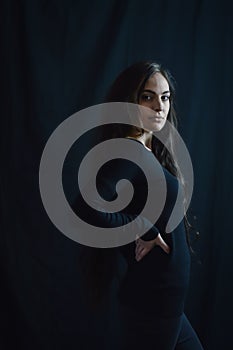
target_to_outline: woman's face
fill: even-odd
[[[165,77],[161,73],[157,72],[150,77],[147,81],[142,92],[139,97],[139,105],[143,106],[148,107],[148,110],[144,108],[141,112],[141,121],[143,129],[149,131],[158,131],[162,129],[166,122],[170,107],[170,94],[169,85]]]

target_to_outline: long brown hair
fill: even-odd
[[[175,90],[175,82],[169,71],[163,68],[160,64],[152,62],[140,62],[132,65],[122,72],[116,79],[111,86],[105,98],[105,102],[129,102],[138,104],[140,95],[148,79],[157,72],[162,74],[168,82],[170,91],[170,109],[167,118],[172,125],[177,129],[177,118],[174,104]],[[83,247],[81,254],[80,264],[83,275],[86,288],[86,295],[90,306],[94,309],[100,304],[107,292],[116,271],[117,259],[117,253],[115,248],[97,248]],[[185,189],[185,185],[184,180],[174,156],[173,151],[173,137],[171,133],[168,137],[170,144],[170,153],[167,147],[161,142],[153,136],[152,141],[152,151],[162,165],[180,180]],[[124,124],[114,124],[105,128],[103,132],[103,138],[107,139],[115,137],[138,136],[142,135],[144,131],[139,128]],[[187,242],[190,249],[192,251],[189,232],[192,227],[189,222],[186,213],[184,216]]]

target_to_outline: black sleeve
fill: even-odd
[[[145,240],[150,240],[154,239],[158,236],[159,232],[158,228],[145,217],[140,215],[141,209],[139,204],[143,204],[142,197],[146,197],[145,193],[147,190],[146,184],[141,170],[131,162],[127,160],[119,160],[110,161],[100,170],[96,177],[96,184],[98,192],[103,199],[110,202],[117,197],[116,186],[119,180],[126,179],[134,186],[135,194],[131,203],[121,211],[115,212],[106,212],[100,197],[98,199],[91,195],[91,200],[99,210],[94,209],[90,202],[90,206],[86,203],[81,194],[79,193],[73,206],[74,210],[79,217],[86,222],[95,226],[107,228],[112,228],[126,225],[130,222],[134,221],[133,225],[134,231],[140,234],[140,232],[146,232],[140,237]],[[127,183],[123,184],[118,192],[119,197],[126,189]],[[84,190],[89,191],[88,184]]]

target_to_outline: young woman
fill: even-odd
[[[149,349],[168,350],[177,349],[198,350],[203,349],[195,332],[184,314],[184,303],[189,281],[190,263],[190,245],[187,215],[171,233],[165,233],[166,226],[176,201],[179,186],[183,186],[183,177],[175,160],[172,145],[172,134],[167,134],[167,140],[170,145],[170,152],[155,134],[162,132],[168,120],[173,126],[177,127],[177,121],[174,106],[174,86],[170,74],[157,63],[141,62],[131,66],[121,73],[113,83],[106,97],[106,102],[130,102],[147,108],[148,113],[142,113],[140,127],[123,124],[113,124],[104,128],[104,139],[119,138],[127,138],[132,144],[139,143],[141,155],[148,169],[154,176],[154,186],[159,186],[157,167],[159,161],[166,183],[167,192],[164,207],[159,218],[147,232],[130,243],[117,248],[109,248],[105,249],[83,247],[83,253],[81,263],[86,288],[92,305],[97,306],[105,296],[116,271],[116,258],[118,251],[123,256],[127,264],[127,270],[119,286],[119,300],[123,332],[121,349]],[[107,163],[98,174],[97,185],[100,194],[106,199],[110,201],[116,197],[116,184],[120,179],[125,178],[131,182],[135,191],[132,202],[121,212],[108,214],[103,211],[98,213],[91,211],[79,200],[76,204],[78,214],[86,221],[92,224],[109,228],[124,225],[139,216],[138,226],[146,225],[144,218],[140,218],[140,213],[146,201],[148,189],[144,174],[133,162],[121,158]]]

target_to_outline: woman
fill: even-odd
[[[81,263],[84,273],[87,289],[90,293],[90,299],[93,305],[98,305],[103,298],[113,278],[116,265],[116,253],[120,251],[127,264],[127,270],[120,284],[118,292],[123,330],[122,345],[121,349],[127,349],[131,347],[135,349],[156,349],[163,350],[180,349],[195,350],[202,349],[200,342],[184,313],[184,303],[189,280],[190,260],[190,248],[187,216],[169,235],[164,232],[176,200],[179,186],[184,186],[183,177],[175,160],[172,145],[173,141],[171,132],[167,136],[167,140],[170,145],[167,149],[155,134],[162,133],[168,121],[176,127],[177,123],[174,105],[174,86],[170,74],[156,63],[142,62],[133,65],[121,73],[112,85],[106,98],[106,102],[131,102],[147,108],[151,113],[143,113],[140,122],[140,127],[123,124],[115,124],[105,127],[104,140],[110,138],[125,138],[140,145],[140,152],[148,167],[149,171],[154,174],[154,186],[158,186],[159,181],[156,165],[159,162],[166,180],[167,194],[163,210],[157,221],[141,237],[137,237],[134,242],[122,246],[117,249],[83,248],[83,259]],[[135,189],[135,194],[132,202],[121,212],[109,215],[103,211],[99,213],[91,211],[80,200],[76,206],[78,214],[86,221],[94,225],[106,227],[114,227],[124,225],[133,220],[138,216],[140,220],[137,226],[146,226],[146,221],[139,215],[147,198],[147,184],[142,171],[133,163],[124,159],[118,159],[107,164],[98,174],[97,181],[97,187],[103,198],[112,201],[116,195],[115,187],[118,180],[125,177],[132,183]]]

